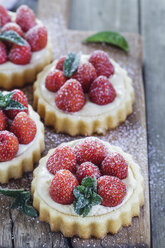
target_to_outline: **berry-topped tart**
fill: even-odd
[[[0,4],[0,27],[1,25],[0,34],[0,87],[8,90],[9,89],[17,87],[22,87],[26,83],[32,83],[36,78],[37,73],[40,71],[48,64],[52,61],[52,48],[51,41],[46,28],[41,21],[36,18],[32,10],[27,6],[23,5],[18,8],[16,13],[8,11]]]
[[[139,165],[135,163],[130,155],[122,151],[122,149],[94,137],[90,137],[81,139],[62,144],[55,149],[51,149],[45,157],[40,160],[39,165],[34,171],[32,184],[33,206],[39,211],[40,219],[49,223],[52,231],[61,231],[67,238],[76,235],[82,238],[88,238],[92,236],[99,238],[103,238],[108,233],[117,233],[122,226],[127,226],[131,224],[133,216],[139,216],[140,212],[140,208],[143,204],[144,198],[144,193],[143,178],[141,174]]]
[[[44,149],[44,127],[42,123],[38,114],[34,111],[30,105],[28,105],[28,101],[26,97],[22,91],[17,89],[10,92],[5,91],[0,93],[0,183],[6,183],[11,178],[20,178],[24,172],[32,171],[34,163],[40,159],[41,153]]]
[[[120,122],[123,122],[132,111],[132,106],[134,99],[134,92],[131,79],[129,77],[126,71],[119,66],[114,60],[108,57],[107,53],[100,50],[96,50],[90,55],[70,53],[66,56],[62,57],[58,60],[55,60],[52,64],[48,66],[38,75],[37,80],[34,85],[34,106],[42,118],[44,118],[45,124],[49,126],[53,126],[57,132],[62,132],[67,133],[73,136],[78,134],[85,135],[90,135],[96,132],[98,134],[103,133],[108,129],[112,129],[119,125]]]

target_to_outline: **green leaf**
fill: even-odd
[[[92,204],[92,206],[101,204],[101,203],[103,200],[101,196],[94,192],[93,192],[91,204]]]
[[[122,49],[127,52],[129,51],[129,46],[127,40],[120,34],[116,32],[110,31],[105,31],[96,33],[95,34],[88,37],[84,40],[82,41],[85,42],[97,42],[95,43],[101,42],[110,44],[118,47]]]
[[[0,191],[0,193],[6,196],[12,197],[16,197],[20,195],[20,193],[24,192],[24,189],[15,189],[1,188]]]
[[[5,110],[13,109],[20,110],[25,110],[26,108],[25,106],[17,101],[13,100],[12,97],[14,93],[15,92],[10,92],[6,94],[5,94],[1,92],[0,93],[0,109]]]
[[[11,42],[20,46],[26,46],[27,44],[25,40],[19,35],[15,31],[11,30],[7,30],[9,31],[6,31],[0,34],[0,40],[3,40]]]
[[[81,186],[88,187],[93,187],[93,183],[94,179],[95,178],[87,177],[83,179],[81,184],[83,185]]]
[[[5,110],[9,110],[13,109],[18,110],[25,110],[26,108],[24,105],[12,99],[11,99],[9,103],[5,108]]]
[[[63,71],[65,76],[67,77],[71,77],[75,71],[76,71],[79,64],[81,54],[79,53],[77,54],[73,53],[69,53],[66,58],[64,62]]]

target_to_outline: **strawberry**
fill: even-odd
[[[49,158],[46,164],[48,171],[53,174],[56,174],[56,172],[62,169],[64,169],[68,170],[73,173],[75,173],[76,169],[76,158],[72,148],[66,145],[60,145],[60,146],[56,148],[54,152]]]
[[[5,25],[6,23],[11,22],[11,19],[6,9],[1,5],[0,6],[0,25],[1,27]]]
[[[101,168],[102,174],[107,175],[109,175],[117,177],[120,179],[125,179],[127,177],[128,169],[128,165],[122,155],[121,155],[117,153],[109,153],[106,158],[103,160]]]
[[[66,58],[64,55],[63,57],[61,57],[58,61],[56,65],[56,69],[63,71],[63,68],[64,62]]]
[[[96,71],[94,67],[91,63],[87,62],[88,63],[80,64],[78,67],[76,71],[72,76],[72,78],[73,78],[79,81],[81,84],[84,91],[84,92],[88,92],[91,84],[97,77]]]
[[[2,26],[1,32],[4,32],[10,30],[15,31],[18,35],[23,36],[23,32],[21,28],[18,24],[11,22],[6,23],[3,27]]]
[[[45,26],[44,26],[37,25],[32,28],[25,34],[25,38],[28,42],[30,44],[32,52],[33,51],[38,51],[42,49],[46,46],[47,42],[47,30]]]
[[[113,73],[114,75],[114,68],[109,59],[108,54],[103,51],[99,50],[95,50],[97,51],[94,51],[90,57],[89,62],[92,63],[96,70],[97,76],[104,75],[102,76],[110,77]]]
[[[18,151],[19,145],[19,143],[17,137],[12,133],[8,131],[0,131],[0,162],[3,162],[11,160],[15,157]]]
[[[21,46],[14,44],[11,49],[9,53],[9,59],[12,63],[20,65],[24,65],[29,63],[31,59],[31,49],[29,43],[28,45],[28,42],[26,46]]]
[[[29,144],[34,138],[36,134],[37,128],[35,123],[25,112],[21,112],[17,114],[17,115],[14,119],[11,125],[11,126],[10,130],[16,135],[18,139],[20,144]]]
[[[101,175],[99,168],[92,163],[90,162],[85,162],[81,164],[78,168],[76,174],[77,180],[78,178],[79,183],[81,183],[84,178],[89,177],[96,177],[96,179],[102,176]]]
[[[64,75],[65,74],[61,71],[56,69],[55,70],[50,72],[47,76],[45,82],[45,87],[50,91],[55,92],[57,91],[63,86],[67,79]]]
[[[55,97],[55,102],[58,108],[64,111],[69,112],[76,112],[78,111],[84,106],[85,102],[85,98],[81,85],[78,81],[74,79],[69,79],[71,80],[66,81],[66,83],[60,88]]]
[[[7,60],[7,50],[5,45],[0,41],[0,64],[2,64],[6,62]]]
[[[3,112],[4,111],[0,110],[0,131],[2,131],[6,129],[7,129],[8,125],[8,120],[6,116]]]
[[[35,15],[33,11],[27,6],[26,5],[22,5],[17,9],[16,14],[16,23],[21,27],[24,32],[27,32],[28,30],[36,25]]]
[[[126,187],[125,185],[119,178],[110,176],[101,176],[97,181],[97,193],[101,196],[103,200],[101,204],[102,205],[108,207],[114,207],[120,204],[123,200],[126,194]]]
[[[80,184],[78,182],[77,180],[73,174],[70,171],[66,170],[59,170],[55,175],[51,183],[49,191],[51,198],[56,202],[64,205],[68,204],[72,204],[74,200],[73,189]]]
[[[80,164],[87,161],[91,162],[96,165],[100,165],[108,153],[108,151],[106,147],[103,143],[102,141],[97,138],[93,137],[89,137],[82,140],[74,147],[74,151],[76,155],[76,159],[78,164]]]
[[[109,79],[104,76],[99,76],[99,77],[95,79],[91,85],[89,95],[90,100],[95,103],[99,105],[105,105],[109,103],[113,102],[116,96],[116,92],[113,86],[109,80]]]

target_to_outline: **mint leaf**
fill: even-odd
[[[10,109],[21,110],[25,110],[26,108],[24,105],[12,99],[5,108],[5,110],[10,110],[8,109],[12,110]]]
[[[6,189],[8,188],[2,189],[1,187],[0,192],[0,193],[6,196],[13,197],[14,199],[13,203],[11,204],[11,208],[16,208],[22,212],[23,213],[29,216],[34,217],[38,216],[37,211],[28,203],[30,199],[30,192],[23,189]]]
[[[73,204],[74,210],[78,215],[82,215],[83,217],[87,216],[91,209],[93,205],[98,205],[102,202],[102,198],[97,194],[97,183],[96,178],[86,177],[88,178],[83,179],[81,185],[78,186],[74,188],[73,193],[75,197],[74,203]]]
[[[66,57],[65,61],[64,62],[63,71],[65,76],[67,77],[71,77],[75,71],[76,71],[79,64],[81,54],[79,53],[77,54],[73,53],[69,53]]]
[[[26,108],[25,106],[17,101],[13,100],[12,97],[14,93],[15,92],[10,92],[6,94],[5,94],[1,92],[0,93],[0,109],[5,110],[13,109],[20,110],[25,110]]]
[[[0,34],[0,40],[3,40],[11,42],[20,46],[26,46],[27,44],[25,40],[19,35],[15,31],[11,30],[7,30],[9,31],[6,31]]]
[[[95,43],[101,42],[110,44],[118,47],[122,49],[127,52],[129,51],[129,46],[127,40],[120,34],[116,32],[110,31],[105,31],[96,33],[95,34],[88,37],[84,40],[82,41],[85,42],[97,42]]]

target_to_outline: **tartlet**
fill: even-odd
[[[49,35],[48,34],[47,44],[44,48],[38,51],[32,52],[32,56],[30,61],[31,62],[24,65],[15,64],[9,61],[3,64],[0,64],[0,87],[7,90],[14,88],[19,88],[25,85],[26,84],[34,82],[36,78],[37,73],[39,72],[47,65],[52,61],[52,56],[53,58],[51,39]],[[16,15],[17,14],[10,11],[8,11],[9,16],[10,15],[12,23],[13,22],[15,22]],[[36,23],[43,26],[42,22],[40,20],[36,19]]]
[[[53,153],[55,149],[51,149],[45,157],[40,160],[39,165],[34,171],[34,175],[32,183],[31,191],[33,196],[33,205],[39,212],[40,220],[44,221],[49,223],[52,231],[61,231],[65,237],[71,237],[76,235],[82,238],[88,238],[92,236],[99,238],[103,238],[108,232],[113,234],[118,232],[122,226],[126,226],[131,225],[132,221],[132,217],[139,216],[140,212],[140,206],[142,206],[144,201],[144,185],[143,178],[141,174],[139,165],[133,161],[132,156],[122,151],[122,149],[116,146],[112,146],[107,142],[103,142],[109,152],[116,152],[123,156],[128,164],[128,174],[127,178],[123,180],[127,187],[127,193],[122,203],[115,207],[110,208],[100,205],[94,206],[87,216],[83,218],[74,212],[73,204],[67,205],[60,204],[54,201],[51,197],[49,193],[49,189],[52,180],[54,176],[47,169],[46,164],[49,158]],[[64,144],[73,148],[83,140],[81,140],[76,140]]]
[[[109,58],[111,63],[114,68],[114,74],[108,78],[112,84],[116,92],[116,97],[113,102],[107,104],[102,106],[94,103],[89,100],[89,95],[85,93],[85,104],[79,111],[75,112],[70,112],[64,111],[58,108],[56,104],[54,99],[58,93],[58,90],[56,93],[48,90],[45,86],[45,82],[47,75],[55,69],[58,61],[56,60],[50,65],[48,66],[38,75],[37,80],[34,85],[34,108],[36,108],[41,117],[44,119],[45,125],[49,126],[53,126],[57,133],[62,132],[70,134],[72,136],[79,135],[90,135],[94,133],[102,134],[108,129],[112,129],[118,126],[122,122],[124,122],[128,115],[132,113],[133,107],[132,107],[134,100],[134,92],[132,84],[132,81],[125,70],[121,68],[119,64],[114,61],[113,59]],[[80,61],[80,65],[89,61],[90,55],[81,55]]]

